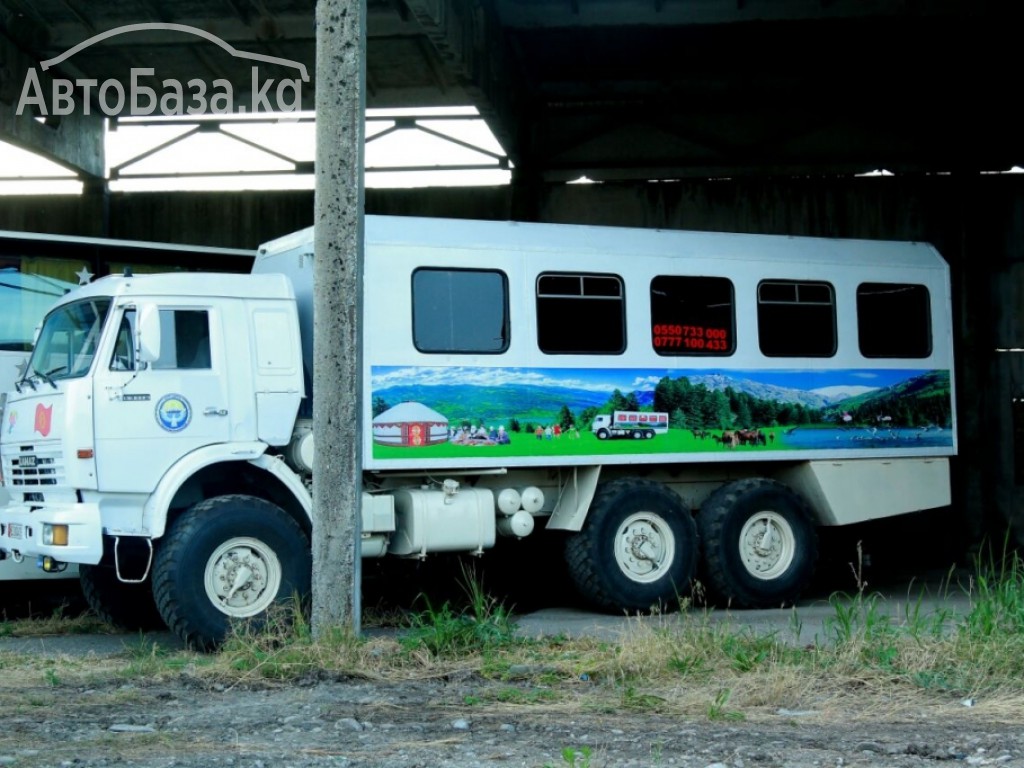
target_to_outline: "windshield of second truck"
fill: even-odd
[[[57,380],[84,376],[91,367],[111,303],[110,298],[91,298],[60,307],[46,317],[29,363],[26,378],[37,376],[51,382]]]

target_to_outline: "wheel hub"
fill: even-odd
[[[275,553],[263,543],[254,539],[240,538],[226,542],[214,552],[208,560],[205,577],[206,592],[211,601],[223,612],[234,617],[244,617],[256,615],[264,610],[275,600],[281,584],[282,577],[281,566]]]
[[[675,540],[665,520],[655,513],[637,513],[626,519],[620,527],[615,546],[615,555],[616,561],[623,573],[633,581],[646,582],[655,581],[663,576],[663,568],[674,560]]]
[[[782,516],[774,512],[766,511],[752,516],[743,527],[740,535],[739,546],[742,560],[749,573],[757,578],[767,580],[777,578],[788,570],[796,554],[796,541],[794,532],[788,521]]]

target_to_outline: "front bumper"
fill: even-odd
[[[43,557],[48,556],[59,562],[81,564],[99,564],[103,553],[103,532],[98,504],[88,503],[41,505],[16,503],[0,508],[0,550],[13,559]],[[47,526],[67,526],[66,545],[44,544],[44,532]]]

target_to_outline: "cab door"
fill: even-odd
[[[171,466],[186,454],[205,446],[231,440],[230,407],[228,397],[225,347],[217,309],[205,306],[160,307],[160,357],[149,366],[135,360],[136,308],[126,307],[122,309],[117,333],[105,358],[100,358],[94,382],[95,452],[99,489],[110,492],[150,492]]]

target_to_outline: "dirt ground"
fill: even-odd
[[[703,712],[685,716],[618,708],[605,712],[584,681],[562,684],[546,704],[535,684],[486,681],[469,672],[433,679],[395,683],[349,679],[311,679],[285,684],[219,684],[184,673],[169,682],[112,681],[86,688],[63,686],[57,672],[34,683],[4,685],[0,694],[0,766],[131,766],[142,768],[233,766],[312,768],[322,766],[386,766],[390,768],[474,768],[478,766],[626,766],[763,767],[876,766],[911,768],[946,760],[971,765],[1024,766],[1024,714],[960,702],[924,703],[895,710],[853,697],[804,710],[746,708],[742,721],[726,711],[716,719]]]
[[[795,694],[790,708],[779,707],[778,680],[757,680],[720,707],[686,702],[687,690],[659,691],[657,697],[631,691],[620,682],[580,679],[487,679],[469,670],[448,670],[398,682],[318,675],[283,684],[254,679],[239,683],[208,677],[190,661],[179,670],[160,665],[154,675],[117,673],[118,662],[127,672],[140,663],[137,650],[115,661],[112,672],[84,684],[65,677],[64,664],[90,666],[91,656],[39,658],[27,672],[15,652],[0,650],[0,765],[30,768],[136,766],[146,768],[237,766],[241,768],[310,768],[321,766],[409,768],[473,768],[486,765],[532,768],[561,767],[677,766],[689,768],[816,768],[849,766],[924,767],[940,762],[1024,768],[1024,712],[997,701],[928,694],[907,701],[905,694],[855,682],[827,698]]]

